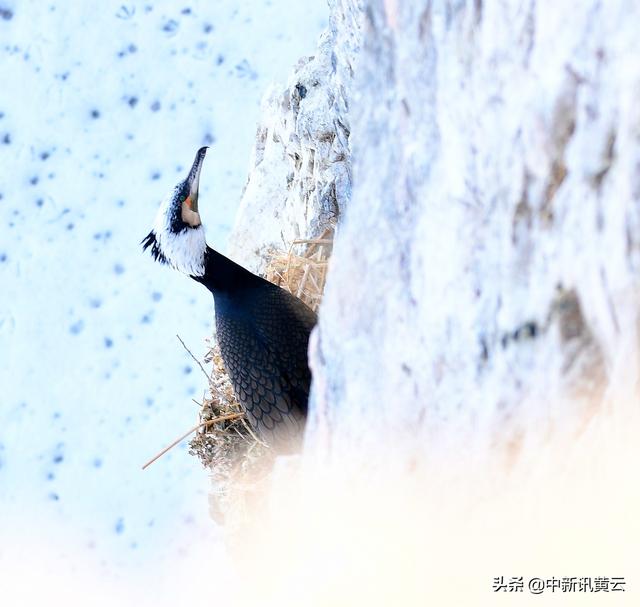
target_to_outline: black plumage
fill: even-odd
[[[212,249],[207,248],[204,277],[193,277],[210,290],[214,298],[217,337],[223,360],[238,399],[245,409],[250,424],[269,445],[284,445],[299,438],[304,428],[311,377],[307,354],[309,335],[316,322],[316,314],[300,300],[281,288],[253,274]]]
[[[150,248],[154,259],[162,263],[167,263],[186,273],[209,289],[214,299],[217,336],[222,357],[237,398],[245,409],[248,421],[262,439],[272,446],[288,450],[299,442],[304,428],[311,377],[307,354],[309,335],[316,322],[316,314],[300,300],[285,290],[254,274],[206,245],[197,208],[199,174],[205,151],[203,147],[197,155],[188,177],[174,188],[163,202],[153,230],[142,242],[144,249]]]

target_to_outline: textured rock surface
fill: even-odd
[[[637,458],[638,348],[640,177],[640,72],[636,69],[639,43],[635,34],[640,8],[633,2],[438,1],[334,0],[330,37],[337,71],[319,81],[341,84],[348,115],[353,185],[343,198],[325,295],[309,352],[315,378],[303,461],[278,461],[271,479],[269,505],[243,544],[251,549],[248,563],[261,604],[270,593],[295,605],[482,604],[506,562],[522,571],[560,571],[570,562],[586,571],[623,571],[638,543],[633,522],[638,506],[633,482]],[[310,189],[302,171],[293,174],[303,188],[273,187],[281,196],[270,208],[250,186],[261,166],[257,163],[245,196],[244,232],[257,249],[252,208],[282,213],[269,232],[274,243]],[[320,206],[306,201],[292,231],[302,233]],[[287,148],[265,136],[277,175]],[[310,150],[316,145],[312,136],[303,143]]]
[[[249,175],[230,242],[230,256],[257,272],[264,272],[266,259],[271,250],[287,250],[294,239],[318,237],[328,225],[334,224],[350,195],[351,184],[347,100],[349,93],[344,86],[351,82],[350,60],[353,55],[349,39],[341,40],[333,18],[331,27],[320,39],[316,56],[300,59],[284,90],[274,85],[263,99],[263,116],[256,135],[256,143],[252,156]],[[343,43],[345,50],[336,53],[336,49]]]
[[[314,58],[301,60],[284,91],[273,89],[268,95],[233,240],[232,256],[255,270],[262,271],[267,250],[286,247],[294,238],[316,236],[325,223],[341,215],[326,296],[311,353],[314,379],[310,445],[347,447],[360,454],[389,441],[406,446],[406,457],[472,445],[498,446],[509,459],[537,441],[585,427],[592,413],[618,397],[638,399],[637,295],[640,263],[640,111],[634,102],[640,89],[640,75],[634,65],[639,47],[632,24],[640,15],[640,7],[632,1],[543,3],[513,0],[504,3],[330,0],[331,25]]]
[[[638,398],[638,294],[640,261],[640,74],[636,67],[640,43],[636,33],[640,6],[634,1],[546,3],[518,0],[496,3],[370,1],[363,3],[361,49],[349,98],[354,191],[340,226],[311,359],[314,373],[313,402],[315,413],[308,436],[317,444],[363,453],[367,447],[405,449],[405,457],[498,446],[508,459],[541,440],[585,427],[592,412],[615,400],[614,414]],[[352,1],[333,5],[340,38],[358,44],[357,7]]]

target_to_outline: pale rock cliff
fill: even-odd
[[[233,256],[257,270],[263,267],[265,250],[285,247],[293,238],[315,236],[326,221],[339,217],[330,275],[310,356],[314,377],[308,444],[326,452],[348,450],[353,456],[382,448],[403,452],[408,461],[430,454],[501,448],[508,459],[542,440],[586,427],[593,413],[613,403],[637,402],[639,380],[638,291],[640,272],[640,74],[638,68],[640,4],[629,0],[546,3],[533,1],[331,1],[331,24],[314,58],[301,60],[286,89],[270,91],[233,240]]]

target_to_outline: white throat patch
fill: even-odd
[[[164,197],[154,223],[153,230],[159,250],[170,266],[186,274],[193,276],[203,276],[205,271],[204,267],[206,247],[205,231],[202,224],[195,228],[187,227],[178,233],[172,232],[170,228],[171,212],[171,205],[177,193],[175,188]]]

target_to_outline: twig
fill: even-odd
[[[246,419],[243,419],[242,422],[245,427],[256,443],[261,443],[264,447],[268,447],[268,445],[258,438],[251,428],[250,426],[246,421]]]
[[[305,244],[315,245],[324,244],[332,244],[334,240],[330,239],[296,239],[292,241],[292,245]]]
[[[177,333],[176,336],[181,343],[185,349],[193,359],[198,365],[204,374],[207,378],[208,381],[210,381],[210,377],[198,359],[196,358],[183,341]]]
[[[234,413],[232,414],[224,415],[198,424],[185,433],[161,451],[141,467],[143,470],[153,463],[171,449],[191,434],[200,428],[209,426],[219,422],[237,419],[244,416],[244,413]]]
[[[309,272],[311,267],[307,264],[304,269],[302,278],[301,278],[297,291],[296,295],[299,299],[300,298],[304,290]]]

